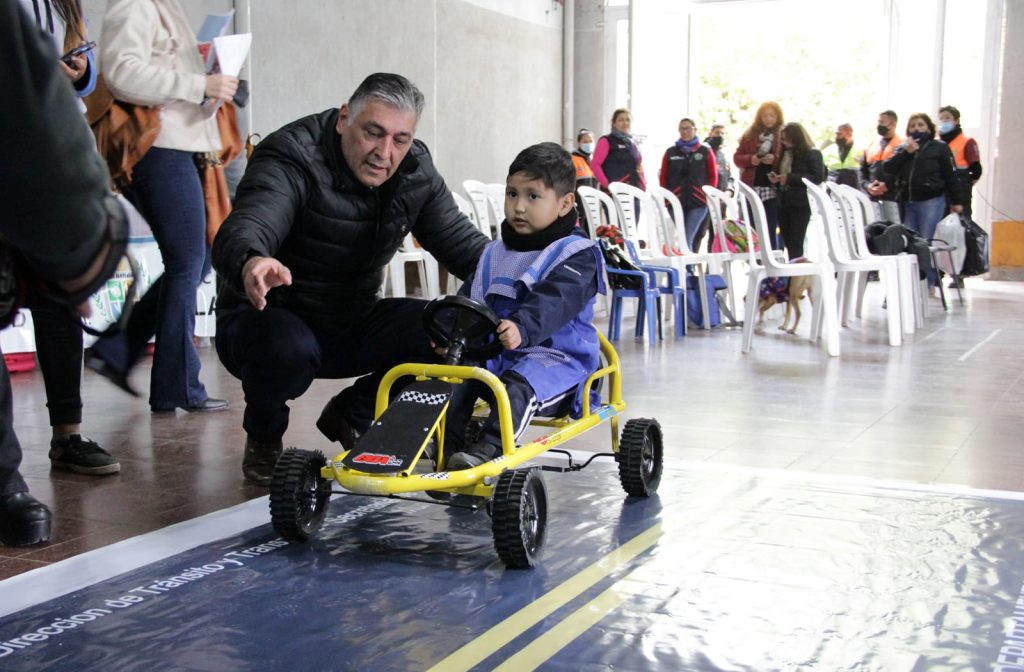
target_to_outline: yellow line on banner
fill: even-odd
[[[427,672],[463,672],[469,670],[561,607],[656,543],[663,533],[661,523],[657,523],[577,574],[488,630],[472,641],[457,650],[430,668]]]
[[[493,670],[493,672],[529,672],[534,670],[583,633],[601,620],[609,613],[620,606],[625,600],[636,594],[641,586],[631,573],[566,618],[562,622],[533,641]]]

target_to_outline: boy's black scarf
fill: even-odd
[[[534,251],[541,250],[557,240],[571,234],[576,227],[578,220],[578,215],[574,206],[567,214],[558,218],[548,227],[540,231],[530,234],[520,234],[504,219],[501,225],[501,240],[511,249],[517,251]]]

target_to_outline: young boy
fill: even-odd
[[[571,412],[578,417],[582,407],[582,384],[599,367],[599,340],[592,322],[595,294],[603,290],[600,250],[578,225],[574,193],[576,174],[570,154],[553,142],[537,144],[522,151],[509,167],[505,200],[505,220],[501,225],[501,237],[486,247],[473,274],[459,292],[490,306],[500,318],[498,337],[505,349],[484,366],[503,381],[510,401],[515,437],[519,437],[537,411],[561,410],[572,400]],[[477,466],[501,454],[500,427],[494,405],[477,442],[465,447],[466,428],[477,398],[491,399],[490,390],[482,383],[473,380],[455,386],[447,417],[448,470],[460,470]]]

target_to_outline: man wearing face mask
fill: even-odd
[[[882,163],[892,157],[896,149],[904,141],[895,133],[898,119],[895,111],[887,110],[879,114],[877,129],[879,139],[872,142],[864,152],[861,162],[861,179],[865,190],[880,206],[884,220],[893,223],[901,223],[901,219],[893,177],[885,173]]]
[[[711,127],[709,135],[704,142],[713,150],[718,174],[717,188],[730,194],[734,193],[734,181],[731,175],[730,165],[726,158],[724,141],[725,137],[725,127],[720,124],[716,124]]]
[[[836,129],[834,141],[822,150],[823,158],[828,175],[827,179],[831,182],[850,186],[854,188],[859,188],[859,163],[853,150],[853,127],[848,123],[842,123]]]
[[[964,216],[968,218],[972,217],[972,192],[974,184],[979,180],[982,174],[982,167],[980,163],[980,152],[977,142],[973,139],[963,134],[960,122],[960,112],[955,106],[945,106],[939,109],[938,122],[939,138],[948,145],[953,155],[956,169],[956,174],[960,187]]]

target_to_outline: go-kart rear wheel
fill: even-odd
[[[506,566],[512,568],[533,567],[539,559],[546,532],[547,503],[545,487],[539,471],[532,469],[507,470],[501,474],[494,488],[491,505],[493,537],[497,553]]]
[[[306,541],[317,532],[324,520],[330,496],[330,482],[320,475],[321,468],[326,465],[325,456],[319,451],[309,451],[290,448],[282,453],[275,466],[270,485],[270,504],[272,523],[276,532],[286,539],[292,541]]]
[[[640,418],[627,421],[623,430],[616,459],[618,464],[621,485],[629,496],[647,497],[656,492],[662,473],[663,451],[663,441],[661,428],[657,420]]]

